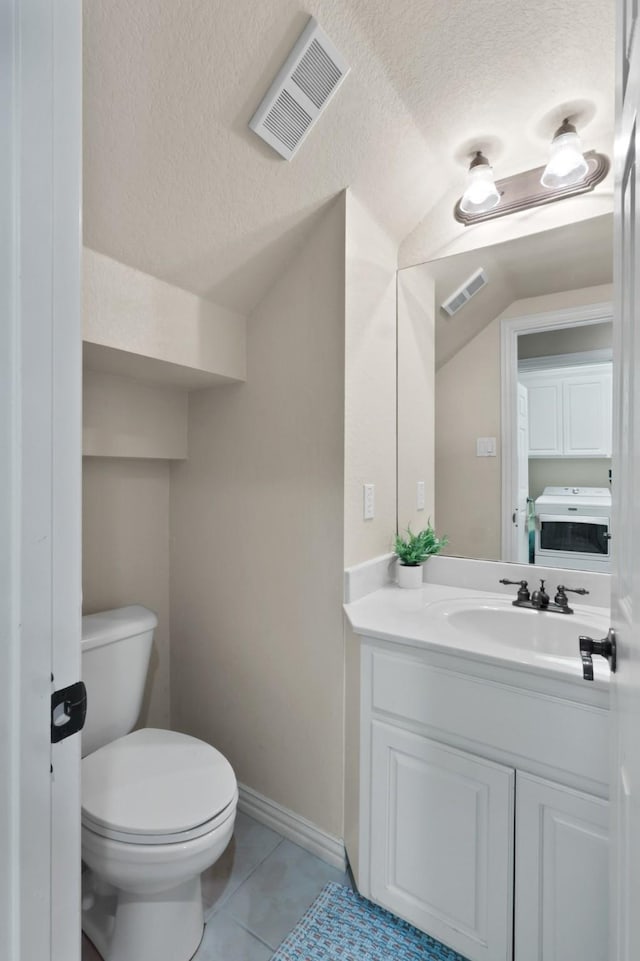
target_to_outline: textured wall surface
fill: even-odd
[[[579,10],[565,0],[537,0],[532,5],[503,0],[399,0],[391,6],[387,0],[310,0],[303,6],[296,0],[236,0],[232,3],[204,3],[199,0],[86,0],[84,7],[84,227],[86,244],[123,262],[243,312],[254,308],[318,220],[327,201],[349,184],[398,244],[406,235],[402,264],[415,263],[451,251],[456,244],[479,246],[515,230],[532,231],[530,215],[464,229],[452,216],[453,204],[462,191],[472,150],[484,147],[499,178],[546,163],[552,132],[565,115],[575,116],[586,147],[612,153],[614,4],[582,0]],[[311,14],[315,15],[353,69],[292,163],[282,160],[247,128],[251,117]],[[575,220],[574,201],[564,201],[540,214],[543,223],[560,216]],[[611,207],[610,181],[583,201],[594,215],[598,204]]]
[[[345,532],[344,566],[350,566],[387,552],[390,548],[396,521],[396,434],[395,411],[396,377],[396,278],[397,248],[392,239],[375,221],[368,210],[348,191],[346,201],[345,332]],[[375,518],[363,520],[363,486],[366,482],[375,484]]]
[[[189,416],[189,460],[172,464],[171,503],[172,720],[175,727],[214,743],[229,758],[240,781],[334,834],[341,837],[343,793],[343,639],[342,635],[344,331],[344,204],[341,197],[251,317],[248,326],[248,375],[246,384],[191,393]]]
[[[84,457],[83,462],[83,613],[91,613],[136,603],[149,607],[157,613],[159,620],[155,638],[140,725],[169,727],[169,465],[167,461]]]

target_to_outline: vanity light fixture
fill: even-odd
[[[552,141],[549,160],[541,177],[541,184],[547,188],[556,188],[569,186],[582,182],[588,173],[589,165],[583,154],[580,140],[575,127],[566,117],[562,124],[556,131]]]
[[[466,214],[481,214],[492,210],[500,201],[500,195],[496,187],[493,174],[493,170],[485,156],[478,150],[470,164],[467,187],[460,201],[460,209]]]
[[[454,207],[454,216],[456,220],[466,226],[525,210],[590,191],[605,178],[610,168],[608,156],[592,151],[582,154],[580,142],[574,125],[567,118],[557,130],[552,141],[550,160],[546,167],[534,168],[494,182],[492,168],[480,150],[476,152],[469,169],[469,181],[466,191]]]

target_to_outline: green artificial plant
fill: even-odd
[[[426,529],[414,534],[408,525],[405,534],[407,536],[396,535],[394,543],[394,551],[398,557],[401,565],[406,566],[417,566],[423,563],[429,556],[439,553],[448,542],[448,538],[445,536],[438,538],[429,521]]]

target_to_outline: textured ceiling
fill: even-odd
[[[613,216],[609,214],[518,238],[511,241],[435,260],[416,269],[424,270],[435,281],[435,299],[438,307],[479,268],[484,268],[490,282],[452,317],[439,309],[436,315],[436,368],[445,363],[514,301],[558,292],[611,283],[613,274]]]
[[[291,0],[86,0],[84,7],[85,64],[84,69],[84,232],[87,245],[130,265],[245,313],[254,307],[334,195],[348,185],[401,245],[402,263],[417,262],[454,247],[463,229],[451,218],[451,208],[462,187],[469,151],[477,145],[486,145],[498,177],[544,163],[552,130],[567,112],[577,117],[587,147],[612,153],[614,0],[538,0],[534,3],[491,0],[310,0],[304,7]],[[292,162],[283,161],[248,129],[247,123],[310,15],[314,14],[352,66],[352,72]],[[488,243],[489,229],[473,243]]]

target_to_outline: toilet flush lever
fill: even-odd
[[[56,743],[82,730],[85,722],[87,705],[87,699],[86,688],[83,682],[79,681],[69,686],[53,692],[51,696],[51,743]]]

